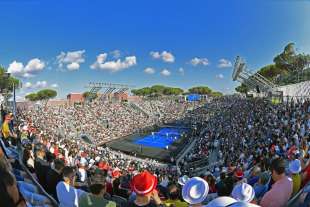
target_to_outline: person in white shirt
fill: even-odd
[[[81,182],[83,183],[85,182],[87,178],[87,174],[86,170],[87,162],[85,158],[82,158],[79,165],[78,172],[79,177]]]
[[[74,185],[76,177],[74,169],[71,167],[65,167],[63,171],[63,177],[64,181],[59,182],[56,187],[57,195],[59,202],[59,207],[79,207],[78,201],[81,196],[87,192],[83,191],[75,188]]]

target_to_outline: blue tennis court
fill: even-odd
[[[162,128],[158,131],[143,137],[137,139],[134,143],[140,145],[157,148],[163,148],[163,149],[170,145],[174,142],[180,138],[182,133],[187,131],[186,129],[178,128]]]

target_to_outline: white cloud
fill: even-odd
[[[14,61],[10,64],[8,68],[8,72],[17,77],[30,78],[36,76],[34,75],[40,72],[44,69],[46,64],[44,62],[37,58],[34,58],[29,61],[25,67],[23,64],[23,63],[15,61]]]
[[[223,68],[232,67],[232,63],[230,61],[223,58],[219,60],[218,68],[219,66],[219,68]]]
[[[150,54],[152,57],[152,58],[156,59],[160,59],[161,57],[160,53],[158,52],[151,51]]]
[[[171,74],[171,72],[169,70],[165,69],[163,69],[160,74],[164,76],[170,76]]]
[[[120,50],[113,50],[115,51],[111,51],[110,53],[113,57],[113,58],[117,59],[120,58],[121,54]]]
[[[173,54],[169,52],[165,51],[161,52],[162,53],[155,51],[151,51],[150,54],[152,58],[157,59],[161,59],[165,62],[172,63],[175,61],[175,58]]]
[[[44,80],[40,81],[38,81],[34,83],[28,82],[27,81],[24,85],[23,83],[23,87],[22,90],[23,88],[28,89],[34,89],[45,88],[49,87],[53,88],[57,88],[59,87],[57,83],[52,84],[49,86],[48,87],[48,82]]]
[[[32,87],[32,83],[30,82],[26,82],[24,85],[25,88],[27,89]]]
[[[33,86],[33,88],[43,88],[47,87],[48,83],[47,85],[47,81],[37,81]]]
[[[106,53],[101,53],[103,54],[99,54],[97,57],[97,58],[96,62],[91,65],[90,67],[93,69],[101,68],[99,67],[106,61],[108,54]]]
[[[183,76],[185,72],[183,68],[181,66],[179,69],[179,73]]]
[[[106,54],[108,53],[102,53],[97,56],[97,59],[95,63],[94,63],[90,66],[92,69],[96,69],[107,70],[113,72],[121,71],[121,70],[129,68],[137,64],[137,61],[135,56],[131,56],[125,57],[125,60],[118,59],[114,61],[106,61],[108,55]]]
[[[216,78],[221,79],[225,78],[224,77],[224,75],[222,74],[218,74],[217,73]]]
[[[78,70],[80,67],[79,63],[73,62],[67,65],[67,69],[71,71]]]
[[[55,83],[50,86],[50,87],[54,88],[58,88],[59,87],[58,84]]]
[[[209,60],[206,58],[200,58],[196,57],[192,59],[191,58],[190,64],[192,64],[194,66],[201,65],[205,66],[209,65]]]
[[[155,69],[150,67],[146,68],[145,68],[144,72],[148,74],[154,74],[155,73]]]
[[[16,76],[22,77],[25,72],[24,70],[24,66],[23,63],[15,61],[14,61],[9,65],[8,70],[8,72]]]
[[[32,74],[30,73],[41,71],[44,69],[45,65],[45,63],[39,59],[37,58],[33,58],[35,59],[30,60],[26,66],[25,69],[26,72]]]
[[[65,65],[67,69],[73,71],[73,70],[77,70],[80,68],[80,64],[85,62],[85,60],[84,56],[85,50],[80,50],[76,51],[70,51],[66,53],[64,52],[62,52],[56,57],[59,68],[63,68]]]
[[[173,55],[171,55],[173,54],[165,51],[163,51],[161,55],[163,60],[163,61],[168,62],[172,62],[170,63],[174,62],[175,59]]]

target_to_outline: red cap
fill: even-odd
[[[156,188],[157,184],[157,178],[153,175],[147,171],[145,171],[141,173],[134,176],[131,182],[131,187],[133,191],[139,195],[144,195],[148,194],[154,190]]]
[[[117,178],[121,176],[121,171],[120,173],[119,169],[114,169],[112,172],[112,176],[113,178]]]
[[[244,176],[244,174],[242,170],[241,169],[237,169],[235,172],[234,176],[235,174],[235,178],[236,177],[240,179],[242,179]]]
[[[98,167],[99,169],[103,170],[107,170],[108,168],[108,164],[105,162],[101,162],[103,161],[99,162]]]

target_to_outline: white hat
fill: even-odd
[[[235,198],[237,201],[250,202],[254,199],[255,196],[255,192],[252,186],[246,183],[240,183],[235,186],[231,194],[233,198]]]
[[[231,207],[259,207],[259,206],[254,204],[240,201],[238,202],[236,202],[228,206]]]
[[[22,127],[23,132],[24,131],[28,131],[28,126],[26,125]]]
[[[300,173],[301,169],[301,164],[300,160],[296,159],[292,161],[289,163],[289,171],[294,174],[296,174]]]
[[[222,196],[223,197],[219,197],[213,200],[209,203],[208,204],[206,207],[224,207],[228,205],[232,204],[236,202],[236,200],[230,197]]]
[[[81,158],[80,163],[81,166],[86,166],[87,164],[87,160],[85,158]]]
[[[205,200],[207,196],[209,191],[209,187],[207,182],[203,179],[198,177],[193,177],[186,182],[182,189],[182,196],[185,201],[190,204],[197,204],[201,203]]]
[[[99,162],[100,161],[100,157],[98,155],[95,159],[96,162]]]
[[[178,179],[178,183],[183,186],[184,186],[186,182],[190,179],[187,175],[185,175],[183,176]]]

